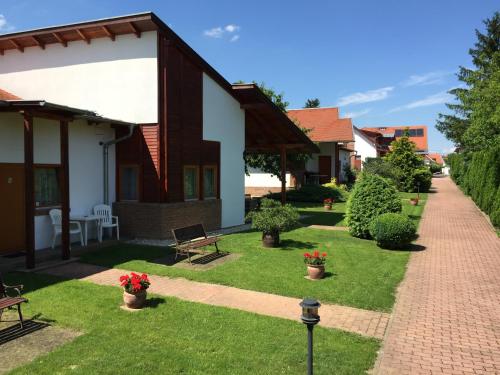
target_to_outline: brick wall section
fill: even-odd
[[[172,238],[171,229],[195,224],[202,223],[207,231],[219,229],[221,225],[221,200],[212,199],[214,200],[206,200],[172,203],[149,203],[127,202],[116,202],[114,205],[114,213],[119,217],[120,231],[124,236],[132,238],[142,238],[163,239]]]

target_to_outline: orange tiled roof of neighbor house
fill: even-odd
[[[4,90],[0,89],[0,100],[21,100],[21,98]]]
[[[311,108],[290,110],[286,113],[293,121],[297,122],[300,127],[312,130],[307,135],[312,141],[319,142],[350,142],[354,141],[353,128],[351,118],[339,118],[339,109],[331,107],[333,108]]]
[[[414,129],[423,129],[423,136],[412,136],[408,137],[416,144],[418,151],[428,151],[428,144],[427,125],[404,125],[402,126],[388,126],[368,127],[364,127],[360,130],[372,132],[377,132],[383,135],[387,136],[392,134],[394,137],[396,130],[403,130],[407,128],[411,130]],[[400,136],[395,136],[396,140]]]
[[[428,156],[430,158],[435,161],[435,162],[439,164],[444,165],[444,161],[442,155],[438,153],[429,153]]]

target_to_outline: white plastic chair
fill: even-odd
[[[54,249],[57,236],[62,235],[62,213],[60,209],[53,209],[49,211],[49,216],[50,216],[53,228],[52,249]],[[74,234],[79,234],[80,238],[81,246],[84,246],[83,236],[80,223],[76,221],[70,221],[70,226],[69,230],[70,236]]]
[[[117,216],[112,216],[112,210],[110,206],[106,205],[98,205],[93,208],[94,214],[99,217],[99,233],[100,239],[102,242],[103,234],[103,228],[112,228],[116,227],[117,240],[119,240],[119,225]]]

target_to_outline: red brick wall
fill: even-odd
[[[181,202],[175,203],[149,203],[127,202],[116,202],[113,208],[114,213],[119,217],[120,231],[125,237],[134,238],[166,239],[171,238],[171,229],[202,223],[207,231],[219,229],[221,225],[221,201],[217,199],[210,200]]]

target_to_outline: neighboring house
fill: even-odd
[[[445,165],[444,160],[441,154],[437,153],[430,153],[426,155],[426,159],[430,161],[428,162],[434,162],[443,166]]]
[[[338,108],[308,108],[304,109],[292,109],[287,112],[288,117],[301,127],[309,130],[307,136],[318,145],[320,151],[312,154],[312,158],[307,161],[303,173],[295,177],[292,173],[287,174],[286,187],[291,188],[300,183],[313,184],[322,184],[328,182],[334,177],[340,182],[344,181],[343,169],[345,165],[351,165],[351,159],[353,152],[353,145],[354,139],[352,121],[348,118],[340,118]],[[245,192],[252,195],[263,195],[270,191],[275,191],[280,184],[278,177],[261,171],[251,170],[245,181]]]
[[[383,152],[389,148],[391,140],[397,140],[403,136],[405,129],[409,129],[409,139],[415,143],[418,153],[423,154],[428,154],[428,133],[426,125],[406,125],[404,126],[390,126],[368,127],[363,127],[361,130],[367,134],[371,134],[372,138],[375,138],[378,144],[379,149]]]
[[[172,228],[201,222],[209,229],[238,225],[244,222],[244,152],[314,152],[317,148],[254,84],[231,85],[152,12],[9,34],[0,35],[0,88],[5,89],[0,100],[0,202],[2,209],[0,220],[1,239],[6,237],[6,230],[18,231],[14,244],[0,243],[0,252],[26,250],[28,267],[34,267],[34,250],[48,247],[52,228],[47,213],[53,206],[63,210],[63,258],[70,256],[67,223],[70,214],[89,214],[92,207],[99,203],[112,204],[119,217],[121,233],[133,237],[168,238]],[[25,199],[13,199],[14,194]]]
[[[354,141],[355,157],[355,163],[354,167],[359,170],[363,169],[362,168],[362,163],[366,161],[368,157],[369,158],[374,158],[379,156],[377,148],[377,143],[376,138],[373,138],[370,133],[364,131],[354,126],[353,127],[354,136],[355,142]]]

